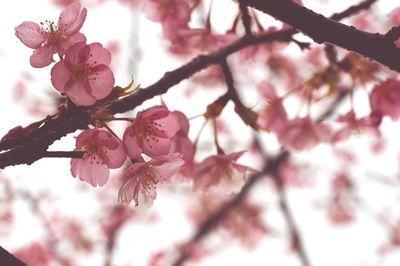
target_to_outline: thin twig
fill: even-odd
[[[241,1],[239,1],[239,6],[241,13],[242,22],[245,30],[245,35],[248,36],[252,36],[251,25],[251,16],[250,18],[248,7]]]
[[[0,154],[0,168],[4,168],[8,166],[20,164],[30,164],[42,158],[50,145],[55,141],[70,133],[80,129],[86,129],[90,121],[90,112],[97,108],[97,105],[85,108],[69,105],[68,108],[56,116],[48,120],[42,125],[28,134],[5,140],[0,142],[0,150],[8,150]],[[131,110],[145,101],[168,91],[171,87],[188,78],[197,72],[213,64],[219,64],[220,60],[225,58],[229,55],[249,46],[275,41],[290,42],[293,35],[298,32],[294,29],[286,29],[279,31],[270,33],[266,33],[249,38],[246,36],[231,44],[215,52],[205,55],[198,56],[188,63],[170,72],[168,72],[158,81],[146,88],[138,91],[134,94],[114,102],[107,108],[111,114],[122,113]],[[347,8],[344,12],[348,16],[352,14]],[[360,4],[361,7],[365,3],[371,3],[371,1],[365,1]],[[361,9],[355,8],[349,8],[357,12]],[[336,15],[336,18],[342,18],[342,16]]]

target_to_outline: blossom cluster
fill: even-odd
[[[51,70],[51,82],[55,89],[77,106],[87,107],[96,106],[93,116],[93,128],[85,130],[76,137],[76,151],[84,152],[82,158],[71,158],[71,174],[95,187],[107,185],[110,175],[110,169],[124,168],[118,198],[120,202],[128,204],[132,201],[137,205],[151,206],[155,198],[158,184],[170,180],[179,173],[183,176],[188,176],[193,179],[194,187],[200,190],[217,189],[228,193],[238,190],[244,181],[246,171],[250,169],[235,162],[244,152],[239,152],[226,155],[220,151],[218,155],[209,156],[199,163],[194,161],[196,147],[189,138],[189,121],[181,111],[171,111],[164,105],[157,105],[137,113],[136,117],[123,119],[130,121],[121,138],[106,124],[116,118],[107,111],[104,103],[122,96],[118,93],[112,94],[115,82],[114,75],[109,66],[111,59],[111,53],[99,43],[86,44],[86,36],[80,32],[88,11],[77,2],[67,6],[61,13],[57,23],[46,21],[40,25],[30,21],[24,22],[15,28],[16,34],[23,44],[34,50],[30,60],[31,65],[36,68],[45,67],[55,62]],[[179,20],[175,20],[177,15],[166,12],[161,18],[156,13],[154,18],[168,23],[172,23],[171,27],[186,23],[189,18],[185,12],[177,12]],[[59,60],[55,59],[53,55],[58,55]],[[188,2],[183,7],[188,7]],[[147,4],[152,5],[150,0]]]
[[[110,129],[107,123],[115,119],[107,110],[106,103],[123,96],[127,93],[113,93],[115,80],[114,74],[110,68],[111,53],[98,42],[87,44],[85,35],[80,32],[87,15],[87,10],[78,3],[72,3],[61,12],[57,23],[48,21],[38,24],[28,21],[24,22],[15,28],[16,36],[28,47],[34,49],[30,59],[31,66],[38,68],[45,67],[55,62],[51,70],[51,84],[74,105],[85,107],[96,106],[96,110],[104,110],[93,114],[93,128],[84,131],[76,138],[76,150],[84,152],[84,157],[71,159],[71,174],[94,186],[104,186],[110,177],[110,169],[117,169],[126,165],[123,176],[123,183],[119,192],[119,201],[126,203],[134,201],[136,205],[143,204],[150,206],[155,198],[157,185],[172,178],[176,174],[190,177],[196,189],[231,193],[239,190],[243,185],[245,173],[251,169],[236,162],[244,152],[236,152],[226,155],[217,143],[218,154],[209,156],[199,163],[195,161],[196,146],[189,138],[189,122],[185,114],[179,111],[171,111],[164,105],[157,105],[141,111],[135,117],[124,119],[130,121],[121,138]],[[353,108],[335,121],[343,125],[335,131],[325,121],[315,121],[310,114],[290,118],[285,103],[288,96],[295,94],[304,98],[308,106],[327,96],[317,93],[319,88],[329,83],[329,90],[334,91],[337,80],[337,73],[328,68],[317,73],[301,86],[280,96],[276,87],[267,81],[262,82],[257,86],[266,104],[261,110],[254,112],[256,118],[253,127],[276,134],[283,147],[296,150],[309,149],[322,142],[334,143],[349,138],[353,132],[368,132],[375,136],[380,136],[379,126],[384,115],[397,120],[400,116],[400,80],[389,79],[376,85],[369,94],[371,111],[369,115],[358,118]],[[232,30],[220,36],[211,32],[209,17],[204,29],[191,29],[189,25],[192,9],[187,0],[145,0],[143,4],[143,11],[150,20],[161,23],[164,34],[175,48],[180,47],[178,53],[187,54],[191,51],[209,51],[224,45],[236,38],[236,31]],[[342,60],[346,65],[346,70],[353,80],[366,81],[375,74],[376,68],[365,66],[365,71],[356,65],[363,62],[356,55],[349,55]],[[284,49],[285,44],[267,45],[244,50],[239,59],[245,61],[249,59],[259,58],[270,63],[272,56],[269,51]],[[264,32],[275,32],[278,28],[269,28]],[[8,134],[17,134],[16,130]],[[204,114],[205,119],[211,118]]]
[[[400,81],[393,79],[389,79],[375,85],[369,95],[371,113],[359,118],[354,108],[335,119],[341,126],[337,129],[323,121],[316,121],[308,111],[306,116],[290,118],[285,103],[290,96],[295,95],[310,108],[312,104],[340,92],[338,88],[343,82],[336,71],[329,67],[316,73],[313,77],[300,86],[293,88],[294,84],[301,83],[296,64],[287,57],[279,54],[289,44],[278,42],[269,42],[244,48],[238,54],[239,64],[260,62],[271,68],[271,72],[286,71],[287,73],[278,73],[282,80],[282,74],[287,76],[287,91],[283,96],[279,96],[277,86],[267,81],[263,81],[257,86],[265,104],[263,108],[257,112],[257,128],[275,134],[281,145],[289,149],[301,150],[313,148],[320,143],[329,143],[334,144],[349,138],[354,133],[368,133],[377,137],[381,135],[379,129],[383,116],[388,116],[394,120],[400,117],[400,99],[398,93],[400,86]],[[239,35],[236,23],[222,35],[213,32],[210,19],[211,13],[211,7],[203,28],[192,28],[190,22],[191,14],[196,7],[196,3],[190,7],[190,0],[145,0],[142,9],[149,19],[161,25],[164,37],[170,42],[170,50],[177,55],[188,55],[214,51],[237,39]],[[342,60],[345,67],[340,68],[344,74],[348,74],[353,82],[353,87],[356,82],[364,82],[377,80],[376,74],[382,70],[374,64],[354,54],[350,53]],[[288,26],[263,28],[261,24],[257,24],[257,34],[271,33],[283,30]],[[321,69],[323,65],[317,53],[309,55],[306,60]],[[207,82],[215,76],[222,76],[211,66],[202,82]],[[320,95],[320,88],[329,86],[328,94]],[[256,23],[258,20],[256,14],[250,14]],[[347,94],[354,94],[352,90]],[[296,3],[302,4],[301,0]]]

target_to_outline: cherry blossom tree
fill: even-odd
[[[162,223],[165,216],[178,219],[167,204],[171,197],[193,230],[180,236],[185,226],[163,229],[156,239],[166,239],[168,234],[176,231],[179,239],[170,239],[162,248],[156,241],[150,243],[146,265],[199,265],[223,252],[231,242],[238,241],[246,249],[264,249],[263,243],[269,243],[282,258],[280,264],[304,266],[326,264],[333,260],[314,248],[325,244],[340,249],[335,242],[324,238],[326,230],[332,233],[358,226],[367,240],[354,237],[364,252],[374,250],[374,255],[362,257],[355,251],[350,264],[369,265],[398,265],[390,262],[400,247],[400,214],[397,210],[399,182],[399,151],[395,135],[400,112],[400,7],[387,0],[356,0],[339,4],[328,0],[175,0],[109,1],[99,0],[65,1],[53,0],[50,4],[61,10],[57,21],[32,22],[28,16],[13,26],[15,44],[33,53],[23,63],[29,70],[18,77],[12,89],[15,103],[27,109],[30,122],[25,124],[13,120],[13,128],[2,128],[0,146],[0,182],[2,194],[0,202],[0,265],[105,265],[141,265],[136,259],[122,260],[124,247],[145,245],[147,240],[135,237],[126,242],[127,228],[140,224],[152,227]],[[144,21],[144,25],[119,25],[121,29],[130,28],[128,41],[95,39],[85,25],[99,9],[105,10],[107,24],[118,15],[112,11],[115,6]],[[35,175],[22,185],[9,169],[36,168],[42,162],[48,171],[40,174],[56,179],[62,174],[78,177],[54,181],[74,186],[74,193],[57,194],[49,182],[42,191],[35,189]],[[22,202],[27,206],[27,211],[43,233],[21,245],[9,245],[15,235],[2,227],[18,231],[21,216],[18,205]],[[39,90],[49,89],[48,95],[31,95],[37,73],[45,75]],[[156,36],[157,44],[139,44],[139,32]],[[146,55],[155,53],[162,52],[146,69]],[[164,69],[161,77],[155,74],[164,62],[178,67]],[[70,170],[51,168],[54,159],[63,163]],[[380,158],[385,166],[380,170],[371,162]],[[321,218],[329,226],[324,229],[315,226]],[[265,255],[263,263],[279,264]],[[151,78],[146,86],[141,85],[146,74]],[[58,202],[61,196],[73,205]],[[157,29],[147,31],[146,24]],[[43,12],[37,8],[33,17]],[[391,198],[379,200],[380,194]],[[95,30],[101,35],[102,25]],[[129,71],[120,66],[127,63]],[[330,16],[325,10],[334,10]]]

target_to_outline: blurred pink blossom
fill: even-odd
[[[389,79],[376,85],[373,89],[370,94],[370,105],[373,112],[379,113],[383,115],[386,115],[392,118],[392,120],[397,120],[400,116],[400,81],[393,79]]]
[[[194,160],[195,148],[194,144],[192,143],[188,136],[190,124],[185,114],[179,111],[174,111],[173,114],[175,114],[180,126],[180,129],[172,139],[171,142],[170,153],[178,153],[182,155],[182,159],[184,160],[185,164],[181,167],[181,171],[184,175],[188,175],[192,172],[194,164]]]
[[[226,155],[225,154],[213,155],[208,157],[194,167],[193,173],[194,187],[201,190],[206,191],[210,189],[226,194],[239,191],[245,182],[245,172],[253,169],[235,162],[243,155],[244,151],[241,152],[237,152]]]
[[[267,106],[262,109],[259,113],[258,120],[257,122],[260,128],[266,130],[274,132],[279,133],[285,128],[287,121],[287,114],[285,109],[283,105],[283,99],[277,95],[275,87],[266,80],[258,85],[259,90],[267,102]]]
[[[278,136],[283,146],[287,148],[298,150],[309,149],[324,141],[330,140],[331,135],[331,131],[326,125],[321,123],[315,125],[308,116],[303,118],[299,118],[289,121],[284,129]]]
[[[333,142],[340,141],[346,139],[350,137],[352,133],[369,133],[375,136],[380,136],[380,132],[378,128],[379,124],[376,124],[374,120],[369,116],[361,118],[356,118],[354,111],[350,111],[344,115],[338,117],[337,121],[347,124],[333,135]]]
[[[143,11],[150,20],[161,23],[163,28],[164,35],[168,38],[176,33],[177,29],[186,28],[189,21],[190,21],[191,11],[190,6],[188,0],[145,0],[143,3]]]
[[[51,253],[42,243],[36,242],[34,242],[29,245],[21,248],[15,251],[14,254],[17,258],[30,265],[31,266],[45,266],[49,265],[52,259],[51,258]]]

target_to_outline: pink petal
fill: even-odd
[[[136,205],[143,204],[148,208],[152,207],[153,203],[157,196],[156,190],[156,186],[150,186],[152,187],[148,187],[145,191],[142,191],[142,193],[140,193],[138,198],[136,198],[135,203],[136,201]]]
[[[70,164],[71,166],[70,171],[71,169],[71,173],[73,177],[77,177],[79,172],[80,162],[81,159],[72,158]]]
[[[143,144],[142,148],[144,153],[149,156],[152,157],[157,156],[164,155],[168,154],[170,146],[171,140],[167,138],[158,138],[154,136],[143,140]]]
[[[51,81],[53,85],[58,91],[63,92],[66,85],[71,78],[71,72],[66,68],[64,64],[64,60],[56,63],[53,67],[51,71]]]
[[[173,111],[172,113],[175,115],[179,123],[180,127],[180,131],[185,133],[186,135],[188,134],[190,125],[188,120],[185,114],[179,111]]]
[[[108,167],[104,164],[91,163],[90,157],[83,159],[71,159],[71,172],[74,177],[79,176],[80,179],[90,184],[95,187],[98,185],[102,186],[106,184],[108,180],[110,172]]]
[[[120,189],[118,195],[118,201],[124,204],[129,204],[133,199],[135,202],[137,207],[138,197],[140,185],[139,181],[137,177],[129,177],[133,179],[123,184]]]
[[[78,32],[69,36],[63,41],[58,44],[57,49],[57,53],[61,55],[64,55],[69,48],[73,45],[81,42],[86,43],[86,38],[83,34]]]
[[[87,11],[85,7],[81,12],[81,5],[78,3],[73,3],[63,10],[60,15],[59,19],[58,24],[66,34],[72,34],[78,32],[81,28],[85,20],[87,15]]]
[[[179,172],[180,168],[184,163],[184,161],[180,158],[178,154],[171,154],[169,157],[169,161],[163,164],[158,166],[154,166],[154,167],[159,173],[163,180],[165,180],[171,178],[171,177]]]
[[[334,143],[345,140],[351,136],[351,129],[347,127],[344,128],[335,133],[332,140],[333,142]]]
[[[123,145],[122,143],[119,143],[118,147],[115,149],[109,149],[107,155],[106,154],[107,165],[110,167],[108,168],[115,169],[121,167],[125,161],[127,156]]]
[[[46,40],[46,39],[39,25],[35,23],[28,21],[26,21],[21,24],[15,28],[15,33],[17,37],[21,40],[21,42],[30,48],[34,48],[32,49],[39,48]]]
[[[239,152],[235,152],[228,155],[224,155],[221,157],[225,159],[223,160],[230,161],[235,161],[243,155],[246,151],[241,151]]]
[[[87,129],[80,133],[76,139],[76,145],[77,149],[79,149],[86,145],[90,140],[96,137],[97,133],[98,130],[94,129]]]
[[[96,130],[97,134],[97,137],[104,147],[110,150],[113,150],[118,148],[119,144],[119,140],[115,137],[109,132],[104,130]]]
[[[128,127],[125,132],[123,138],[123,143],[125,144],[127,151],[128,156],[133,159],[134,159],[140,156],[142,152],[142,150],[139,146],[137,142],[137,138],[134,134],[134,136],[130,136],[129,133],[127,133],[129,129],[129,127]]]
[[[161,125],[162,129],[162,131],[158,130],[156,131],[156,135],[160,137],[165,137],[169,138],[174,136],[179,130],[180,129],[180,125],[178,121],[178,119],[174,113],[170,113],[168,116],[161,119],[156,120],[157,123]]]
[[[113,88],[114,84],[115,81],[113,72],[106,66],[104,65],[100,65],[92,69],[93,73],[88,77],[89,81],[89,84],[91,88],[91,94],[97,99],[102,99],[108,96],[111,92]]]
[[[30,58],[30,64],[33,66],[31,67],[39,68],[47,66],[53,62],[53,50],[52,46],[44,46],[34,50],[34,51]]]
[[[109,65],[111,61],[111,53],[99,43],[93,43],[89,45],[90,51],[90,56],[87,61],[88,64],[93,65],[98,65],[100,64]]]
[[[82,58],[81,50],[82,50],[86,47],[87,47],[84,51],[87,58],[89,55],[89,49],[85,43],[83,42],[79,42],[81,43],[77,43],[68,48],[65,54],[65,66],[70,69],[72,69],[74,65],[76,65],[80,63],[83,60],[87,60],[84,58],[82,59],[81,56]]]
[[[71,81],[69,81],[66,85],[64,89],[65,94],[77,105],[80,106],[88,106],[93,105],[96,101],[96,100],[87,90],[83,85],[81,82]]]
[[[273,101],[278,99],[278,96],[277,96],[275,87],[270,83],[266,81],[262,81],[258,86],[258,88],[267,101]]]
[[[153,120],[157,120],[166,117],[170,112],[165,106],[161,105],[157,105],[149,108],[143,111],[138,114],[138,118],[139,116],[139,115],[144,118],[150,118]]]

